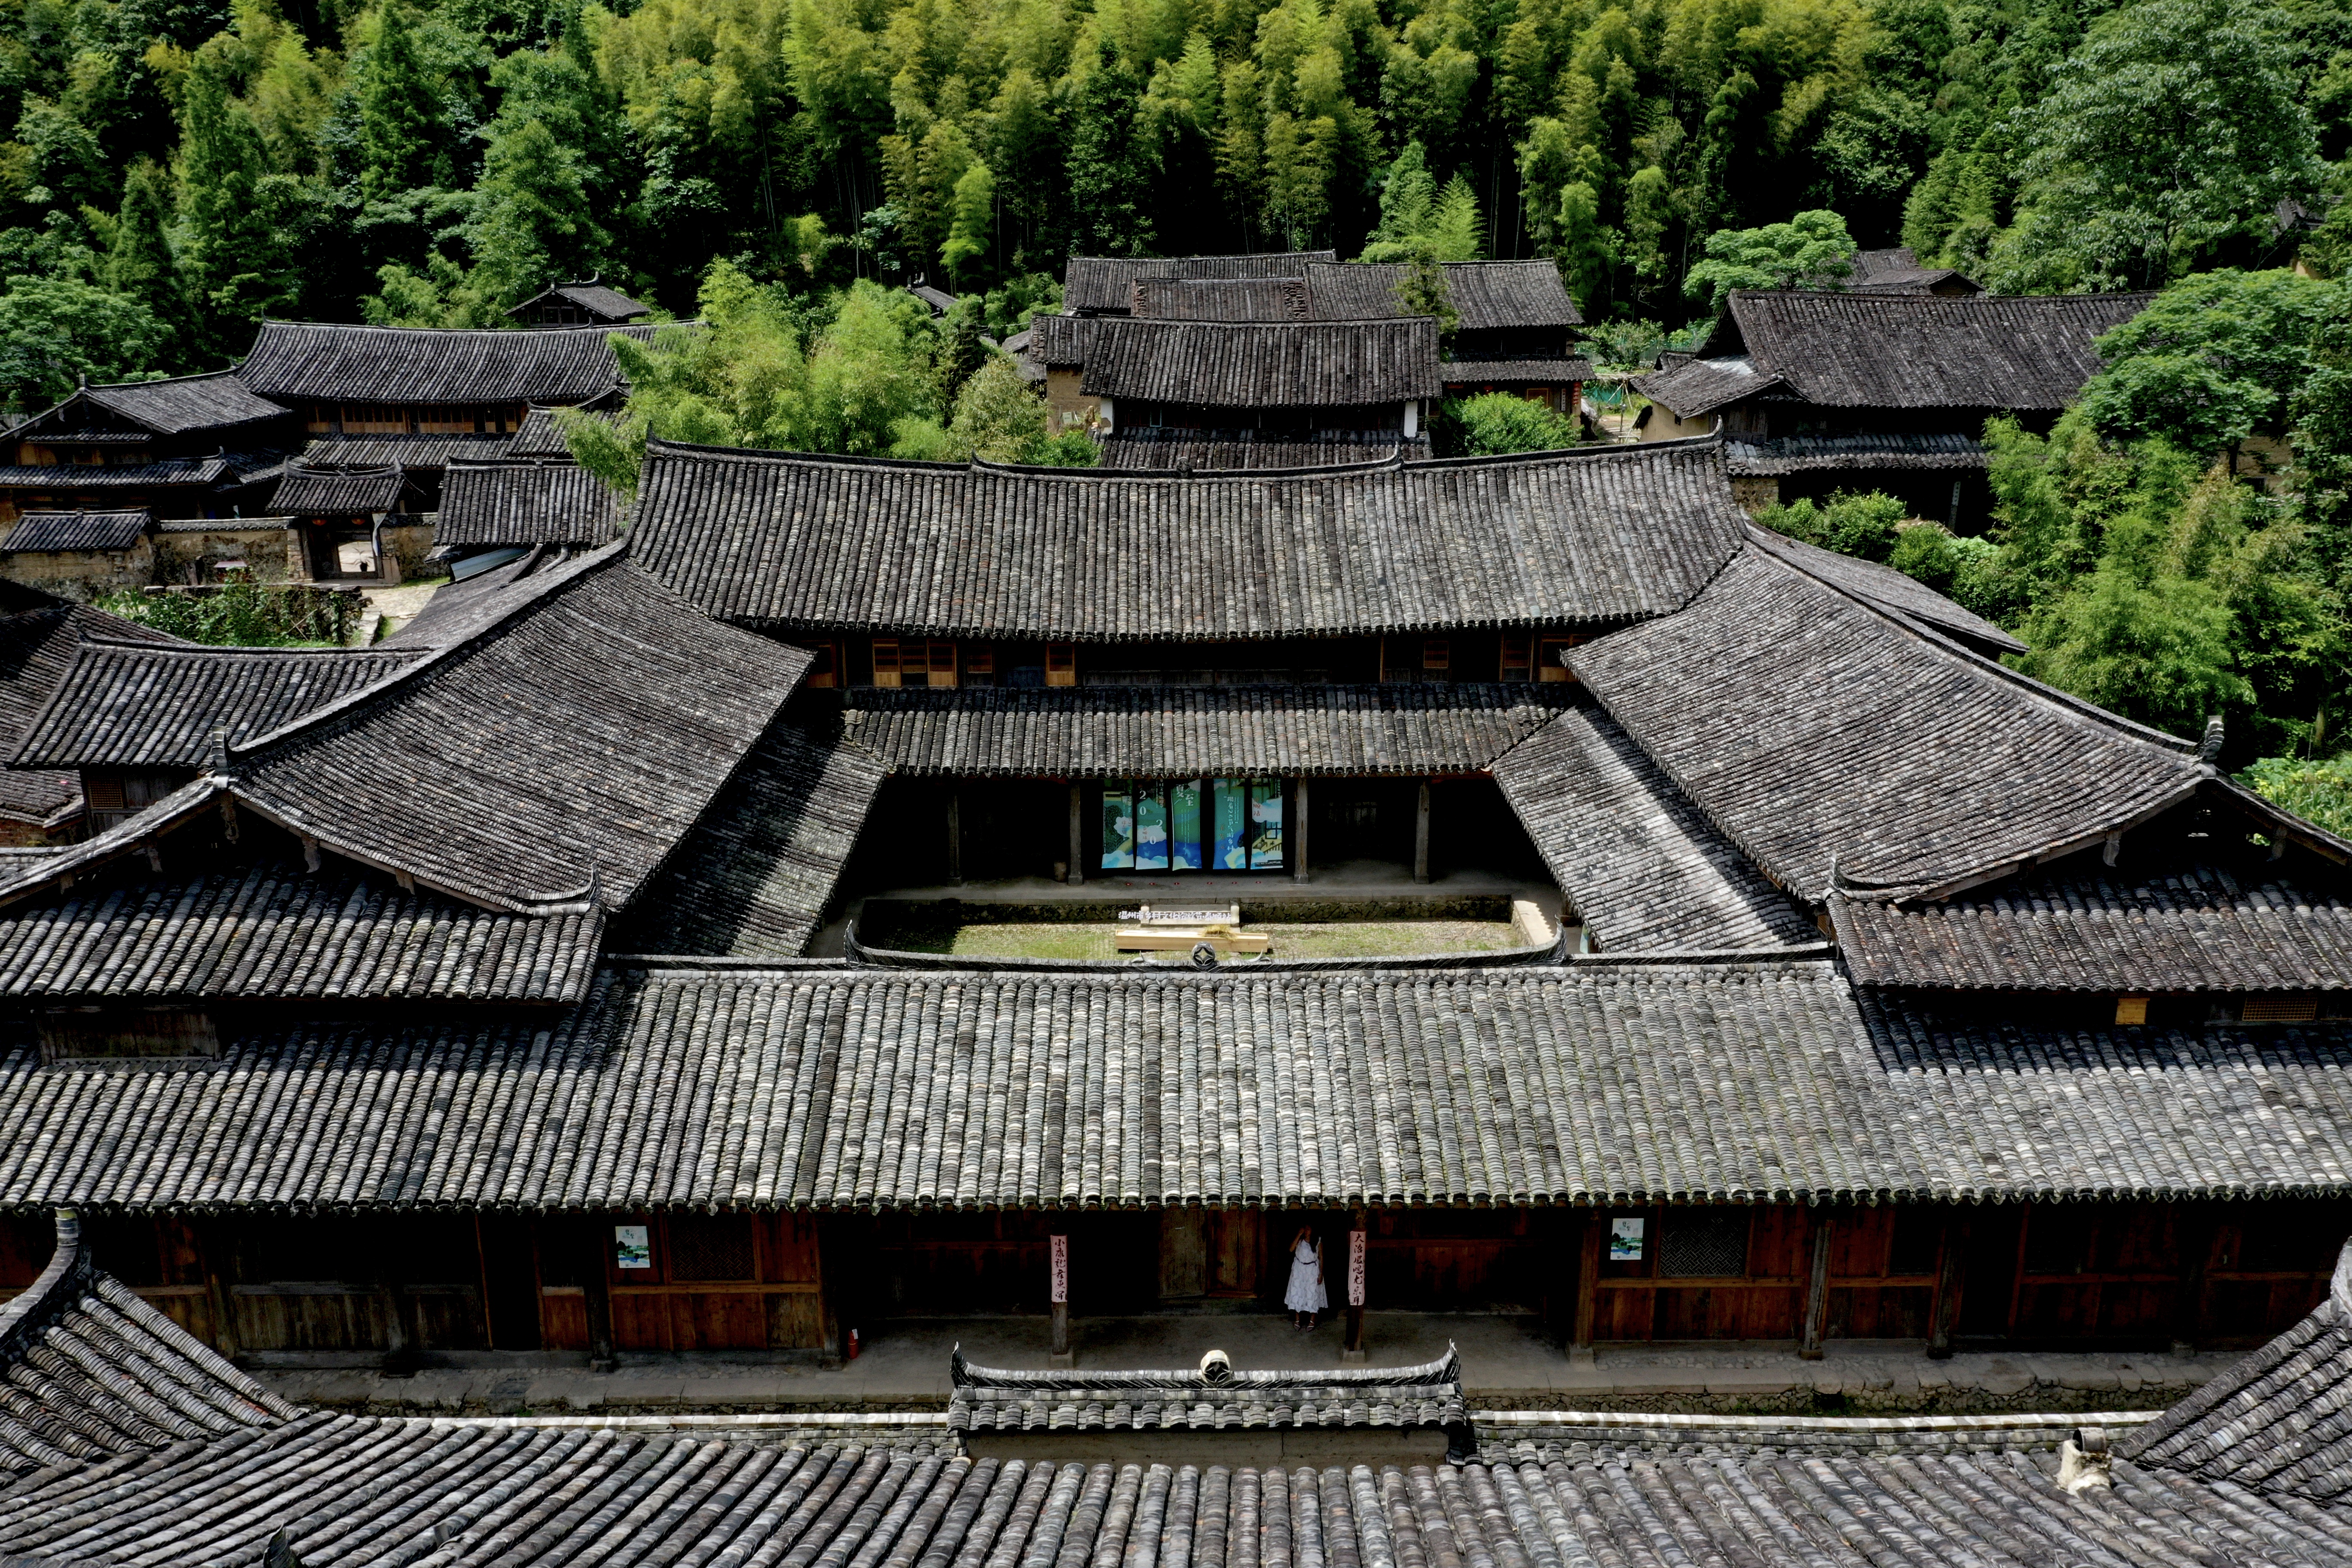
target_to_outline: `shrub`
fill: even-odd
[[[1485,456],[1567,447],[1578,445],[1581,435],[1577,421],[1541,404],[1507,393],[1491,393],[1466,399],[1446,401],[1440,407],[1440,418],[1449,424],[1461,456]]]

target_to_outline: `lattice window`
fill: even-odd
[[[753,1239],[749,1218],[734,1215],[685,1215],[673,1217],[667,1226],[668,1277],[674,1280],[736,1280],[751,1279],[755,1272]]]
[[[2248,995],[2243,1002],[2242,1016],[2244,1022],[2305,1022],[2316,1020],[2319,1013],[2316,997],[2310,994],[2288,994]]]
[[[1742,1276],[1746,1271],[1749,1216],[1746,1210],[1675,1212],[1666,1215],[1658,1252],[1658,1271],[1661,1278],[1702,1278]]]

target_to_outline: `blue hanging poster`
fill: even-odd
[[[1164,786],[1157,784],[1138,784],[1134,797],[1135,841],[1135,868],[1139,871],[1167,870],[1170,863],[1168,814]]]
[[[1244,836],[1246,814],[1246,786],[1243,780],[1219,777],[1213,781],[1213,847],[1211,864],[1214,869],[1247,869],[1247,854]]]
[[[1284,804],[1282,784],[1279,780],[1256,780],[1250,784],[1250,828],[1249,866],[1255,869],[1280,868],[1284,864],[1283,816]]]
[[[1100,867],[1104,869],[1131,869],[1135,863],[1134,825],[1130,799],[1123,782],[1106,784],[1102,795],[1102,826]]]
[[[1183,780],[1171,785],[1170,806],[1171,866],[1176,870],[1197,870],[1202,868],[1202,783],[1198,780]]]

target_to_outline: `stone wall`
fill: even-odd
[[[71,589],[78,597],[92,597],[121,590],[142,588],[154,580],[156,556],[151,542],[142,540],[129,551],[25,552],[0,555],[0,577],[51,591]]]
[[[297,580],[300,574],[296,536],[282,519],[208,519],[201,531],[168,527],[157,536],[157,573],[153,580],[170,584],[199,584],[219,581],[218,566],[223,563],[242,562],[254,580],[271,584]]]

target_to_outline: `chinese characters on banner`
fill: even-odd
[[[1050,1235],[1049,1239],[1049,1259],[1050,1301],[1055,1304],[1067,1303],[1068,1275],[1067,1239],[1066,1235]]]
[[[1362,1307],[1366,1301],[1366,1268],[1367,1233],[1362,1230],[1351,1230],[1349,1234],[1349,1247],[1347,1274],[1347,1301],[1350,1307]]]

